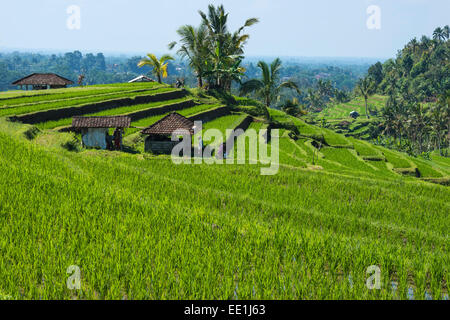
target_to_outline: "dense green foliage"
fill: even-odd
[[[190,66],[195,73],[198,80],[198,86],[202,88],[204,77],[207,81],[206,87],[230,91],[233,80],[239,82],[245,71],[241,65],[244,55],[244,46],[249,38],[249,34],[243,34],[244,29],[260,22],[255,18],[251,18],[246,20],[243,26],[234,32],[229,32],[228,21],[229,13],[227,13],[222,5],[216,7],[212,4],[208,6],[208,12],[199,11],[201,22],[200,26],[196,28],[190,25],[186,25],[179,28],[178,34],[181,38],[180,43],[174,42],[169,44],[170,50],[179,45],[178,54],[183,58],[188,58]]]
[[[360,108],[360,97],[344,103],[331,103],[313,121],[317,122],[321,118],[330,122],[330,127],[339,132],[368,139],[375,139],[375,143],[390,148],[406,152],[411,155],[419,155],[430,160],[430,154],[436,149],[440,155],[447,155],[450,144],[450,44],[447,28],[437,28],[433,34],[433,40],[424,35],[419,42],[414,38],[400,51],[395,59],[390,59],[383,63],[378,62],[369,68],[367,76],[361,79],[356,87],[355,94],[360,95],[365,102],[365,111]],[[353,110],[366,117],[374,116],[373,121],[353,121],[348,114]],[[378,102],[373,100],[385,101],[381,107]],[[370,98],[372,94],[376,94],[374,99]]]
[[[262,72],[262,79],[252,79],[241,84],[240,95],[245,95],[250,93],[254,93],[262,101],[266,107],[265,112],[266,119],[270,119],[270,115],[268,110],[276,99],[280,100],[280,95],[282,88],[294,90],[300,95],[300,91],[298,87],[294,82],[289,80],[285,81],[281,81],[280,76],[281,66],[282,62],[278,57],[269,65],[263,61],[258,61],[258,66]]]

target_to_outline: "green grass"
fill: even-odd
[[[107,84],[91,85],[80,87],[73,87],[57,89],[41,90],[16,90],[6,91],[0,92],[0,102],[5,101],[11,99],[18,99],[26,97],[33,97],[38,99],[42,96],[49,96],[58,94],[77,93],[81,93],[85,91],[90,91],[97,90],[100,92],[105,90],[109,90],[113,88],[117,88],[120,90],[126,90],[141,89],[157,87],[161,84],[155,82],[153,83],[123,83]]]
[[[360,115],[361,118],[366,117],[365,102],[362,97],[357,97],[349,102],[333,105],[331,105],[323,110],[318,116],[320,118],[324,117],[328,119],[351,119],[349,115],[351,111],[357,111]],[[368,105],[377,110],[380,111],[385,104],[387,97],[378,95],[374,95],[368,99]]]
[[[259,169],[268,165],[243,165],[173,164],[169,156],[155,156],[141,153],[142,145],[131,153],[88,150],[69,152],[60,146],[74,139],[72,134],[54,132],[0,119],[0,296],[12,299],[407,299],[407,287],[414,287],[416,299],[423,299],[426,290],[435,299],[448,293],[450,257],[448,246],[450,223],[448,218],[450,191],[447,187],[394,173],[391,168],[418,168],[424,177],[446,179],[450,170],[448,159],[432,154],[433,161],[418,159],[314,126],[275,110],[270,110],[272,117],[278,121],[295,125],[303,136],[296,141],[289,138],[286,130],[280,130],[280,171],[274,176],[262,176]],[[203,124],[203,130],[216,128],[224,135],[227,129],[233,129],[245,118],[246,114],[231,114]],[[365,285],[367,268],[372,265],[380,266],[382,283],[381,290],[368,290]],[[81,268],[81,291],[71,291],[66,288],[67,268],[75,264]],[[205,103],[178,111],[186,117],[221,106]],[[322,147],[318,155],[308,136],[323,136],[330,146]],[[161,115],[132,122],[134,126],[147,126],[165,116]],[[252,122],[248,128],[258,130],[268,127],[262,122]],[[362,157],[383,156],[389,161],[364,161]],[[391,291],[391,280],[398,283],[397,293]],[[130,110],[119,108],[113,112],[125,112]]]
[[[59,101],[69,100],[84,97],[91,96],[89,97],[97,96],[101,96],[105,99],[107,99],[109,95],[122,92],[122,93],[133,92],[144,90],[152,90],[166,87],[162,85],[153,85],[151,86],[133,88],[129,87],[94,88],[88,87],[88,89],[84,89],[74,90],[57,94],[45,94],[28,96],[19,98],[9,99],[4,100],[0,99],[0,108],[12,107],[20,105],[25,105],[41,103],[47,103]]]
[[[146,104],[134,105],[117,108],[105,110],[100,112],[85,114],[87,116],[104,116],[119,115],[123,115],[143,110],[150,109],[167,105],[178,103],[189,100],[186,96],[185,98],[161,101]],[[69,126],[72,122],[72,117],[68,118],[65,118],[53,121],[49,121],[37,124],[35,125],[41,129],[52,129],[65,126]]]
[[[394,168],[408,168],[412,167],[411,163],[406,159],[406,154],[405,156],[398,152],[389,150],[378,146],[374,146],[374,147],[382,152],[388,161],[388,162],[392,164]]]
[[[348,139],[354,146],[354,148],[360,156],[381,156],[381,152],[377,150],[370,144],[366,142],[352,138],[348,138]]]
[[[427,161],[416,158],[417,159],[412,159],[413,162],[419,170],[420,171],[421,177],[432,177],[434,178],[439,177],[443,177],[443,174],[437,170],[431,165],[431,161]]]
[[[92,103],[101,102],[108,100],[118,99],[125,98],[133,98],[137,96],[153,95],[161,93],[173,91],[175,89],[169,88],[162,88],[158,89],[152,90],[142,92],[116,93],[108,95],[107,99],[101,95],[92,97],[89,96],[80,98],[63,100],[55,102],[44,103],[40,103],[10,108],[6,108],[0,109],[0,117],[3,116],[19,115],[29,113],[54,109],[59,109],[65,107],[69,107],[80,106]]]
[[[225,142],[224,139],[228,138],[227,133],[227,129],[233,129],[247,116],[242,114],[234,114],[218,118],[204,124],[203,125],[203,132],[210,129],[215,129],[221,132],[221,137],[215,140],[211,141],[204,141],[205,145],[218,146],[220,143]]]
[[[132,155],[91,151],[72,153],[62,151],[50,153],[41,148],[0,133],[0,177],[0,206],[2,258],[0,262],[0,291],[13,298],[69,299],[75,297],[82,299],[360,299],[406,299],[406,288],[412,284],[418,292],[429,291],[434,298],[443,294],[442,280],[449,281],[448,269],[450,257],[447,249],[449,224],[447,217],[449,203],[438,200],[450,197],[449,188],[423,183],[400,183],[394,180],[380,180],[351,177],[344,179],[337,175],[284,168],[275,176],[260,176],[258,166],[182,165],[177,167],[170,160],[158,159],[146,160]],[[374,264],[381,266],[383,286],[381,290],[368,290],[365,286],[365,269]],[[71,265],[79,265],[82,276],[80,292],[66,289],[66,268]],[[399,282],[398,296],[394,296],[389,285],[393,278]],[[350,273],[353,279],[352,289],[347,279]]]
[[[335,148],[325,147],[320,151],[325,155],[325,159],[330,160],[341,163],[343,165],[352,170],[357,170],[362,171],[368,173],[374,173],[374,170],[363,161],[355,156],[351,151],[344,148]]]

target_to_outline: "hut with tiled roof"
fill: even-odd
[[[154,80],[144,75],[141,75],[129,81],[129,83],[144,82],[155,82]]]
[[[149,136],[145,139],[145,151],[155,153],[170,153],[175,145],[177,145],[179,142],[171,140],[173,133],[184,137],[188,135],[190,140],[194,133],[194,122],[191,120],[175,112],[173,112],[166,116],[147,128],[141,131],[142,134],[145,134]]]
[[[131,118],[128,116],[101,116],[85,117],[77,116],[72,118],[72,128],[77,131],[81,131],[82,137],[82,147],[106,149],[113,149],[114,147],[118,150],[122,148],[121,141],[123,130],[131,126]],[[116,128],[113,136],[109,136],[109,128]]]
[[[70,80],[53,73],[34,73],[12,83],[12,85],[18,86],[22,89],[28,90],[29,86],[31,86],[33,90],[54,89],[61,88],[65,88],[69,85],[73,85],[73,81]]]

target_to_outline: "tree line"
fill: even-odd
[[[357,88],[359,94],[365,98],[366,104],[366,112],[368,119],[367,98],[376,93],[389,96],[385,106],[381,111],[381,117],[383,129],[383,136],[378,138],[378,142],[413,154],[420,154],[438,149],[441,155],[447,155],[448,151],[450,135],[450,109],[449,105],[450,87],[450,30],[449,26],[435,28],[432,37],[422,36],[420,40],[412,39],[403,49],[399,51],[395,59],[390,59],[383,63],[378,62],[369,68],[367,76],[359,81]]]

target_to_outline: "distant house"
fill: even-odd
[[[145,134],[149,136],[145,139],[145,151],[155,153],[170,153],[175,145],[180,142],[171,141],[171,137],[174,132],[181,130],[188,131],[191,137],[194,132],[194,122],[191,120],[175,112],[173,112],[166,116],[147,128],[141,131],[142,134]]]
[[[129,81],[129,83],[142,82],[155,82],[154,80],[146,76],[142,75],[140,76],[139,76]]]
[[[360,115],[357,111],[354,111],[350,112],[350,117],[354,118],[355,119],[359,117]]]
[[[109,128],[115,128],[121,131],[125,128],[130,127],[131,119],[129,116],[105,116],[87,117],[75,116],[72,121],[72,128],[81,132],[82,136],[82,143],[83,147],[87,147],[104,149],[108,149],[108,143],[112,148],[112,138],[109,134]]]
[[[12,85],[19,86],[23,91],[24,87],[27,91],[30,85],[33,90],[53,89],[58,88],[65,88],[69,85],[71,85],[74,83],[70,80],[53,73],[34,73],[12,83]]]

